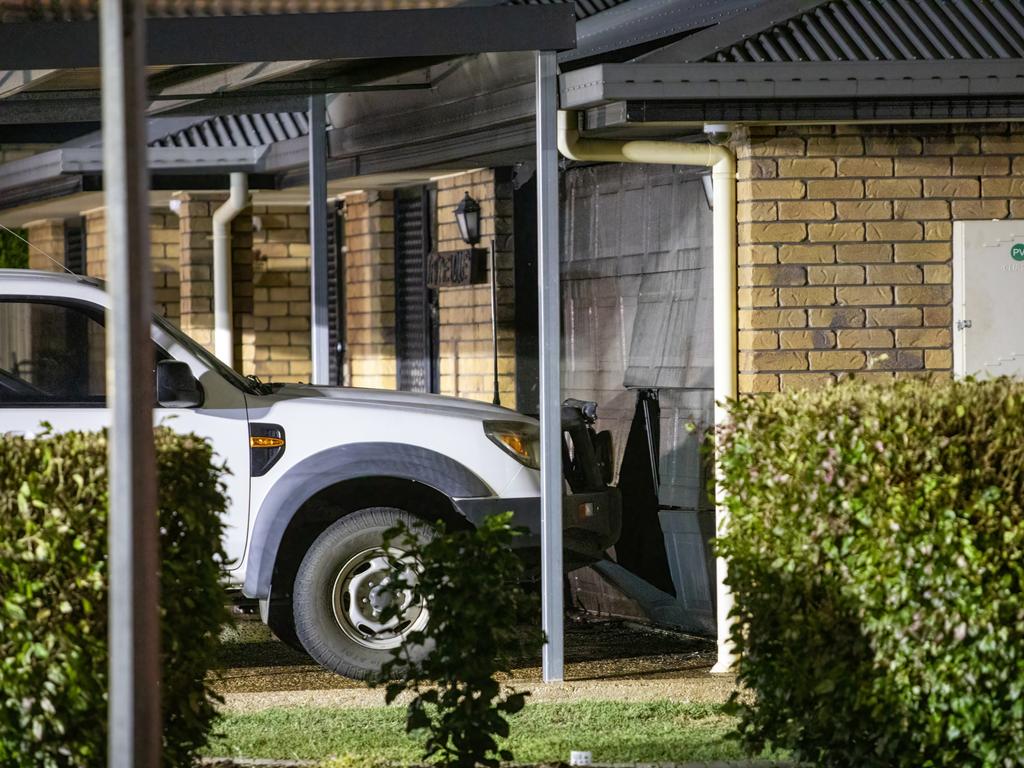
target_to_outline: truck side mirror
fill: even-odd
[[[161,407],[184,408],[198,407],[203,401],[203,393],[198,381],[193,375],[188,364],[177,360],[169,359],[158,361],[156,371],[157,402]]]

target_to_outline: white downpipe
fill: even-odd
[[[247,174],[233,171],[230,175],[230,192],[228,200],[213,213],[213,275],[214,353],[223,363],[233,367],[234,357],[231,258],[231,223],[249,205],[249,195]]]
[[[722,146],[707,144],[690,144],[666,141],[590,139],[579,137],[577,112],[560,111],[558,117],[559,150],[566,158],[582,161],[700,166],[712,168],[713,190],[713,300],[715,425],[721,425],[728,415],[720,403],[737,397],[737,267],[736,244],[736,164],[733,152]],[[729,638],[729,616],[732,606],[732,596],[725,584],[727,569],[725,561],[718,557],[716,565],[718,660],[712,672],[728,672],[735,660]],[[727,509],[720,505],[716,508],[716,525],[719,535],[725,531],[728,521]],[[716,498],[721,498],[721,492],[716,487]]]

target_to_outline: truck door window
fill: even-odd
[[[0,305],[0,406],[103,406],[105,398],[105,335],[103,325],[83,309],[75,306],[41,301],[2,301]]]

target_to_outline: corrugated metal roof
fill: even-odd
[[[560,4],[567,2],[573,2],[575,9],[575,13],[577,20],[582,20],[595,15],[601,12],[619,6],[629,0],[512,0],[509,4],[513,5]]]
[[[278,113],[232,115],[210,117],[151,141],[147,145],[154,147],[252,147],[267,145],[275,142],[307,135],[309,130],[307,115],[303,112],[284,112]]]
[[[1024,56],[1024,0],[834,0],[817,6],[706,56],[705,61],[734,62],[869,61],[980,59],[1004,59]]]

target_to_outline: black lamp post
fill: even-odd
[[[480,204],[466,192],[464,197],[456,208],[455,214],[461,237],[470,246],[476,245],[480,239]]]

